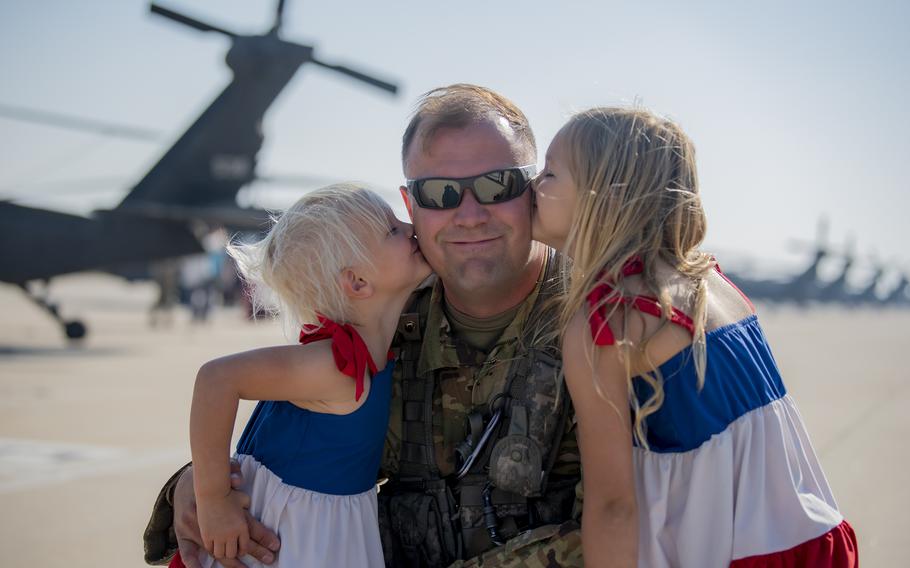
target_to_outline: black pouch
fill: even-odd
[[[510,370],[511,376],[507,385],[507,402],[508,429],[493,447],[489,460],[489,478],[495,487],[529,498],[539,497],[545,492],[548,474],[558,453],[558,448],[568,411],[568,395],[563,382],[559,379],[561,364],[553,355],[539,349],[530,349],[525,359],[519,360],[521,364]]]
[[[489,476],[494,485],[500,489],[526,497],[535,497],[540,495],[543,467],[541,451],[536,443],[527,436],[515,435],[509,435],[499,440],[494,447],[490,459],[490,469]]]
[[[495,444],[489,460],[489,479],[497,488],[526,497],[537,497],[541,493],[543,478],[543,457],[540,447],[529,435],[529,413],[527,408],[518,403],[512,403],[510,411],[509,433]]]
[[[378,511],[378,522],[381,542],[384,556],[385,564],[387,568],[392,568],[397,565],[396,559],[401,557],[400,547],[393,530],[390,512],[390,496],[381,489],[377,497]]]
[[[380,522],[386,565],[390,567],[415,568],[447,565],[449,556],[444,549],[442,539],[443,517],[433,496],[419,493],[404,493],[390,496],[380,506],[380,517],[387,515],[387,523]],[[388,527],[383,530],[383,523]]]

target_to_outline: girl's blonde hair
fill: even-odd
[[[307,194],[273,221],[273,226],[265,237],[254,243],[232,243],[227,251],[236,262],[244,279],[251,287],[254,311],[263,307],[283,315],[290,329],[297,329],[304,324],[317,324],[318,313],[338,322],[347,322],[352,315],[339,278],[345,268],[357,265],[372,266],[369,256],[369,243],[388,233],[393,212],[387,203],[375,192],[359,185],[344,183],[321,188]]]
[[[664,399],[661,373],[647,357],[648,343],[656,333],[640,338],[628,337],[630,306],[618,299],[633,296],[622,273],[623,267],[636,257],[644,264],[641,277],[644,290],[659,301],[663,318],[661,329],[668,324],[672,309],[668,285],[656,277],[658,261],[662,261],[692,280],[695,299],[691,315],[695,325],[692,347],[699,388],[703,385],[705,369],[706,275],[714,263],[712,256],[697,250],[706,233],[706,219],[698,193],[694,146],[680,127],[671,121],[641,109],[611,108],[594,108],[574,115],[558,134],[563,137],[569,168],[579,194],[573,220],[565,248],[572,258],[571,275],[561,319],[561,329],[565,329],[573,315],[583,308],[588,313],[605,308],[608,320],[621,309],[623,328],[618,335],[617,346],[626,371],[628,393],[634,416],[633,435],[638,444],[648,448],[644,420],[659,409]],[[609,282],[614,291],[598,305],[588,308],[585,297],[601,282]],[[638,377],[650,387],[651,395],[640,405],[635,394],[632,370],[651,369]],[[595,374],[595,387],[602,393]]]

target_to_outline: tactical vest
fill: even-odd
[[[402,425],[398,472],[380,491],[380,524],[387,566],[405,567],[446,566],[455,560],[472,558],[528,529],[569,519],[577,479],[551,485],[549,475],[556,459],[570,410],[569,396],[560,375],[561,367],[556,333],[543,342],[534,336],[542,321],[553,316],[553,307],[545,309],[546,300],[554,294],[559,284],[555,257],[550,256],[535,304],[532,308],[506,376],[504,388],[470,413],[466,427],[469,434],[457,450],[463,461],[473,454],[473,461],[461,465],[460,475],[440,476],[434,445],[434,412],[434,390],[446,368],[418,375],[418,363],[430,300],[430,291],[419,294],[409,310],[400,317],[398,346],[401,369]]]

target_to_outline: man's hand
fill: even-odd
[[[198,558],[203,545],[196,513],[196,501],[193,487],[192,466],[184,471],[176,485],[173,498],[174,520],[174,528],[181,557],[187,568],[201,568]],[[272,564],[280,545],[277,535],[253,517],[246,511],[250,539],[247,553],[265,564]],[[238,489],[243,482],[238,461],[231,460],[231,488]],[[235,559],[225,559],[220,561],[225,568],[246,568],[245,564]]]

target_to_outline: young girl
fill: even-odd
[[[236,447],[251,513],[279,535],[283,544],[274,567],[347,566],[384,567],[378,528],[375,484],[388,421],[392,367],[388,349],[408,295],[431,273],[409,225],[397,220],[386,203],[372,191],[351,185],[336,185],[311,192],[283,214],[262,242],[230,250],[248,281],[274,292],[283,314],[302,327],[300,345],[271,347],[232,355],[206,363],[198,373],[192,404],[190,429],[198,518],[204,546],[208,552],[203,565],[212,566],[218,559],[243,557],[249,539],[243,506],[244,495],[230,490],[228,450],[239,399],[260,399]],[[242,559],[248,566],[259,565],[248,555]]]
[[[550,143],[545,168],[535,181],[536,203],[533,226],[534,238],[562,250],[573,260],[562,321],[565,377],[577,412],[579,441],[584,471],[583,543],[586,566],[706,567],[787,566],[854,566],[858,563],[855,535],[837,508],[794,403],[786,391],[750,301],[724,276],[711,256],[697,249],[705,234],[705,216],[699,199],[693,145],[676,124],[641,110],[597,108],[573,116]]]

